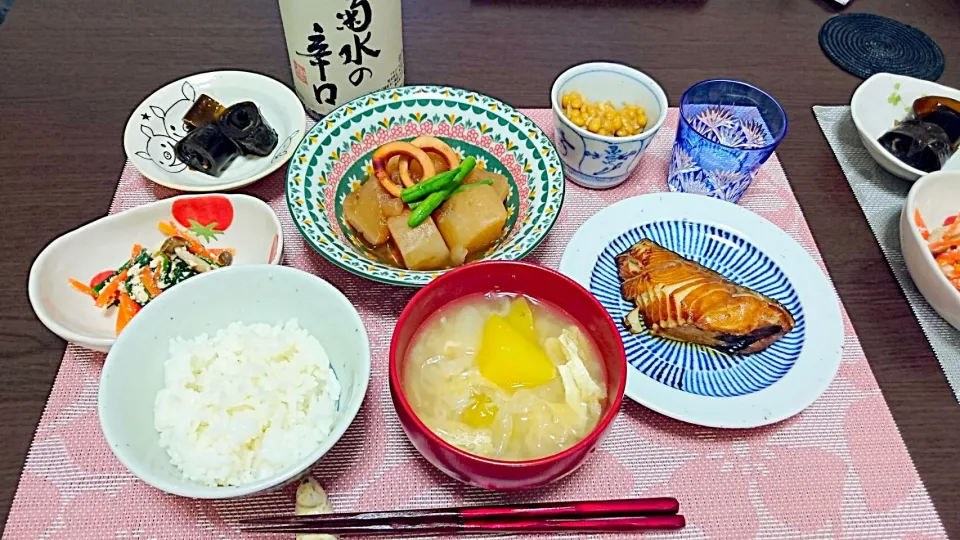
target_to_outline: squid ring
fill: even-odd
[[[399,198],[402,190],[397,184],[393,183],[386,169],[387,161],[395,155],[400,155],[402,163],[403,157],[415,159],[421,166],[425,177],[431,177],[435,175],[435,169],[432,161],[425,151],[408,142],[396,141],[381,146],[375,151],[372,157],[372,163],[375,175],[386,191],[392,195]],[[409,187],[414,183],[407,184],[409,177],[403,182]]]
[[[449,171],[460,165],[460,159],[456,153],[451,147],[441,140],[435,137],[429,136],[421,136],[411,140],[411,144],[425,151],[430,151],[439,154],[446,161]],[[415,184],[410,176],[409,171],[410,159],[406,157],[401,157],[399,161],[399,171],[400,177],[406,186],[410,187]],[[426,180],[432,176],[424,173],[421,180]]]

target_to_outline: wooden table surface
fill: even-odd
[[[685,88],[706,77],[733,77],[753,82],[776,96],[788,110],[790,131],[778,152],[896,421],[950,536],[960,536],[960,409],[861,212],[812,114],[811,105],[847,103],[859,80],[835,67],[820,53],[817,30],[836,10],[827,0],[593,0],[403,0],[407,82],[459,85],[489,94],[518,107],[548,107],[551,80],[570,64],[602,58],[636,65],[661,82],[674,106]],[[26,279],[31,262],[44,245],[57,236],[106,213],[124,161],[120,135],[130,110],[155,88],[190,73],[231,67],[261,72],[290,84],[291,78],[276,2],[223,0],[140,2],[117,0],[21,0],[0,27],[0,255],[0,299],[3,327],[0,331],[0,518],[6,519],[26,453],[59,365],[65,344],[36,321],[26,297]],[[925,30],[947,53],[947,69],[940,83],[960,87],[960,4],[953,0],[854,0],[848,11],[874,11]]]

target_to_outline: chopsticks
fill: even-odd
[[[336,535],[417,534],[444,534],[576,532],[633,532],[647,530],[671,530],[683,528],[685,524],[683,516],[677,514],[680,504],[674,498],[649,498],[596,501],[566,502],[496,506],[312,515],[306,516],[275,516],[242,520],[243,532],[274,533],[323,533]]]

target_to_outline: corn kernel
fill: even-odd
[[[591,102],[587,100],[579,92],[573,91],[561,96],[561,107],[566,117],[576,126],[585,128],[590,132],[608,136],[627,137],[641,133],[647,124],[647,120],[643,108],[633,104],[623,103],[619,109],[611,101]]]

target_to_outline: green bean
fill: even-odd
[[[401,193],[401,200],[405,202],[410,202],[422,199],[431,193],[445,189],[459,171],[459,167],[452,170],[438,174],[413,186],[403,189]]]
[[[443,191],[435,192],[428,195],[417,207],[410,215],[407,223],[410,228],[415,228],[424,222],[444,201],[452,193],[453,189],[449,189]]]
[[[474,168],[476,164],[476,160],[473,156],[469,156],[465,158],[458,168],[459,170],[455,177],[456,179],[454,183],[458,186],[463,180]]]
[[[446,199],[450,197],[459,186],[463,179],[472,171],[476,164],[476,159],[469,155],[456,170],[458,171],[451,181],[445,187],[442,191],[436,191],[428,195],[414,210],[408,219],[408,227],[413,228],[418,226],[426,220],[434,210],[440,206]]]

